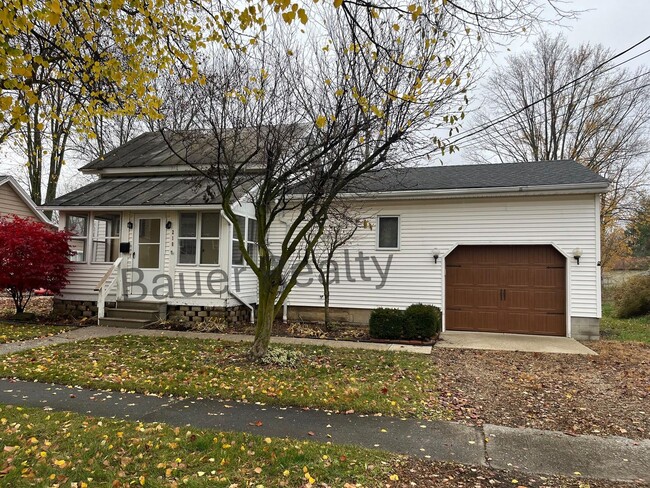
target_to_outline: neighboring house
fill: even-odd
[[[0,175],[0,216],[15,215],[24,218],[31,218],[51,225],[50,220],[37,207],[26,192],[20,186],[13,177],[6,175]]]
[[[365,323],[374,307],[406,307],[413,303],[430,303],[442,308],[444,329],[541,334],[597,339],[601,305],[600,282],[600,194],[608,189],[608,181],[573,161],[434,167],[394,170],[365,184],[363,192],[349,195],[363,224],[354,239],[337,254],[338,279],[331,287],[332,319]],[[147,133],[82,168],[82,172],[100,176],[96,182],[56,199],[47,208],[60,210],[60,223],[76,233],[77,263],[57,307],[91,315],[99,299],[100,315],[104,315],[102,300],[114,300],[120,285],[126,296],[116,310],[108,308],[103,323],[139,324],[146,321],[149,303],[161,304],[171,316],[198,321],[211,316],[246,319],[257,300],[256,277],[242,262],[230,222],[219,213],[220,202],[174,154],[158,133]],[[323,287],[308,269],[288,298],[289,319],[312,319],[319,318]],[[246,231],[249,247],[254,249],[254,208],[242,202],[236,211]],[[117,259],[122,270],[132,273],[137,285],[120,284],[112,265]],[[270,234],[271,246],[280,242],[285,224],[279,223]]]

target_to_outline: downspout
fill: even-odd
[[[230,257],[228,261],[229,265],[227,287],[227,292],[238,301],[245,306],[250,309],[251,314],[250,317],[250,321],[253,325],[255,322],[255,311],[253,306],[247,302],[239,295],[234,291],[233,292],[231,284],[232,272],[232,263]],[[232,246],[234,228],[233,224],[226,215],[222,215],[230,227],[230,237],[229,242]],[[231,251],[228,256],[232,256]]]

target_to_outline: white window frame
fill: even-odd
[[[375,247],[377,251],[399,251],[401,246],[401,217],[398,215],[378,215],[376,222],[376,238]],[[379,243],[380,241],[381,218],[397,218],[397,247],[380,247]]]
[[[71,260],[72,263],[79,264],[88,264],[90,258],[89,254],[93,251],[88,250],[91,246],[89,240],[90,242],[91,226],[91,214],[88,212],[75,212],[66,214],[65,219],[65,230],[68,230],[69,221],[70,217],[82,217],[86,219],[85,232],[85,236],[77,236],[74,234],[69,237],[71,241],[84,241],[84,260],[80,261],[75,260]]]
[[[192,266],[211,267],[220,266],[221,256],[220,257],[221,245],[221,210],[212,210],[208,211],[196,211],[178,212],[178,219],[179,231],[177,240],[179,250],[177,253],[177,266]],[[202,220],[204,214],[218,214],[218,221],[219,237],[202,237]],[[217,254],[217,263],[201,263],[201,241],[217,241],[219,250]],[[196,235],[193,237],[182,237],[180,231],[180,222],[182,214],[192,214],[196,215]],[[195,258],[193,263],[184,263],[180,262],[180,240],[194,240],[196,243],[196,249]]]
[[[258,246],[257,242],[251,239],[251,236],[249,236],[249,223],[251,220],[256,221],[255,218],[243,215],[236,215],[244,219],[244,228],[242,229],[244,234],[244,244],[250,255],[249,246],[252,245]],[[239,247],[239,243],[233,223],[232,230],[232,240],[231,238],[232,245],[231,254],[230,258],[232,266],[244,267],[248,265],[242,253],[242,263],[234,263],[234,254],[235,246]]]
[[[89,230],[88,232],[90,240],[90,264],[104,265],[113,263],[110,261],[98,261],[92,260],[95,254],[94,250],[96,242],[104,243],[108,240],[115,241],[118,249],[118,255],[119,253],[119,246],[121,234],[122,216],[121,212],[112,212],[109,211],[105,212],[93,212],[89,218]],[[119,220],[118,225],[118,236],[107,236],[99,238],[94,234],[94,221],[97,216],[101,216],[104,215],[117,215]]]

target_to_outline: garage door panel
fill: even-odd
[[[532,309],[539,312],[560,313],[564,313],[566,307],[564,293],[555,290],[548,291],[537,290],[533,292]]]
[[[451,291],[447,299],[447,307],[466,309],[498,309],[498,289],[479,288],[467,287],[460,287]],[[467,306],[468,303],[473,303],[472,307]]]
[[[446,329],[556,335],[565,335],[566,321],[566,303],[565,258],[551,246],[504,245],[500,246],[459,246],[446,258]]]

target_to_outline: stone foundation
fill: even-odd
[[[600,340],[600,319],[589,317],[571,317],[571,334],[573,339],[580,340]]]
[[[357,325],[368,325],[371,310],[367,309],[339,308],[330,308],[330,321],[335,322]],[[323,307],[288,306],[287,315],[289,321],[310,322],[324,322],[324,311]],[[282,317],[282,312],[280,312],[280,320]]]
[[[76,318],[85,317],[93,317],[97,316],[97,312],[98,310],[96,301],[63,300],[58,298],[54,298],[53,303],[53,312],[57,315],[69,315]],[[105,306],[110,307],[115,307],[115,302],[109,303],[108,301]]]
[[[217,320],[223,321],[229,324],[237,324],[250,323],[251,313],[249,308],[243,305],[226,308],[222,307],[200,306],[168,305],[168,320],[179,322],[205,322]]]
[[[250,309],[243,305],[225,308],[223,307],[199,306],[167,305],[167,319],[171,321],[182,322],[205,322],[215,320],[221,320],[229,324],[250,323]],[[76,318],[87,317],[96,317],[98,312],[97,303],[92,301],[64,300],[55,298],[53,304],[53,310],[56,315],[68,315]],[[115,308],[115,302],[106,302],[106,308]]]

